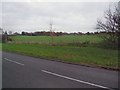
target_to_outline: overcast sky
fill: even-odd
[[[108,2],[2,2],[2,13],[0,8],[0,16],[2,16],[2,23],[0,20],[0,27],[7,31],[18,32],[26,31],[28,32],[43,31],[48,31],[50,26],[50,21],[52,21],[53,25],[53,29],[54,31],[71,32],[93,32],[98,30],[95,30],[97,19],[98,18],[102,18],[103,20],[104,12],[104,11],[108,9],[109,7],[113,8],[116,3]],[[0,5],[1,7],[1,3]]]

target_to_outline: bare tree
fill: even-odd
[[[106,32],[107,35],[106,35],[104,39],[107,40],[108,40],[115,43],[115,41],[116,43],[119,37],[120,31],[120,11],[119,7],[115,7],[114,11],[113,12],[110,8],[105,12],[105,16],[104,19],[105,17],[105,22],[103,22],[103,21],[99,19],[97,22],[97,29],[99,29]]]

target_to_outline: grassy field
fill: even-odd
[[[120,68],[118,66],[118,51],[113,49],[111,49],[99,48],[94,46],[90,46],[88,45],[84,47],[85,46],[77,47],[79,46],[69,45],[59,45],[53,46],[48,44],[44,44],[44,43],[51,42],[51,37],[47,36],[12,36],[12,39],[15,40],[11,43],[7,43],[3,44],[3,49],[4,51],[15,52],[26,55],[42,58],[62,61],[70,63],[81,64],[87,65],[90,66],[96,66],[108,68],[116,69]],[[87,42],[89,41],[91,43],[98,43],[102,41],[103,40],[95,35],[84,35],[82,36],[64,36],[54,37],[54,42],[57,43],[59,42],[60,44],[61,42],[68,43],[81,42],[83,43],[87,41]],[[37,42],[42,42],[42,44],[41,44]],[[32,43],[35,42],[37,43]]]
[[[56,43],[68,43],[79,42],[84,43],[82,42],[90,41],[92,43],[97,43],[101,41],[101,38],[96,35],[84,35],[80,36],[74,35],[66,35],[64,36],[55,36],[53,37],[53,41],[52,41],[52,37],[48,36],[31,36],[33,37],[29,36],[11,36],[11,38],[12,38],[14,43],[48,43],[48,44],[52,42]]]

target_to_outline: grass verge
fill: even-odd
[[[58,60],[64,62],[72,63],[77,64],[81,64],[91,66],[95,66],[114,69],[119,69],[118,64],[118,51],[116,50],[105,49],[101,48],[93,47],[87,47],[89,46],[85,47],[65,46],[51,46],[47,45],[31,44],[3,44],[3,50],[5,51],[14,52],[26,55],[42,58],[49,59]]]

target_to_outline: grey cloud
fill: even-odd
[[[94,28],[96,24],[97,18],[103,16],[105,10],[108,9],[108,6],[114,3],[102,2],[78,2],[71,3],[65,2],[57,3],[53,2],[49,3],[45,3],[41,2],[37,3],[31,2],[33,3],[23,2],[4,2],[2,6],[3,22],[2,22],[4,30],[11,30],[15,32],[16,31],[20,32],[20,30],[32,31],[43,29],[41,30],[48,30],[49,28],[50,18],[51,16],[53,20],[53,24],[55,31],[75,32],[81,31],[84,32],[91,31],[95,31]]]

